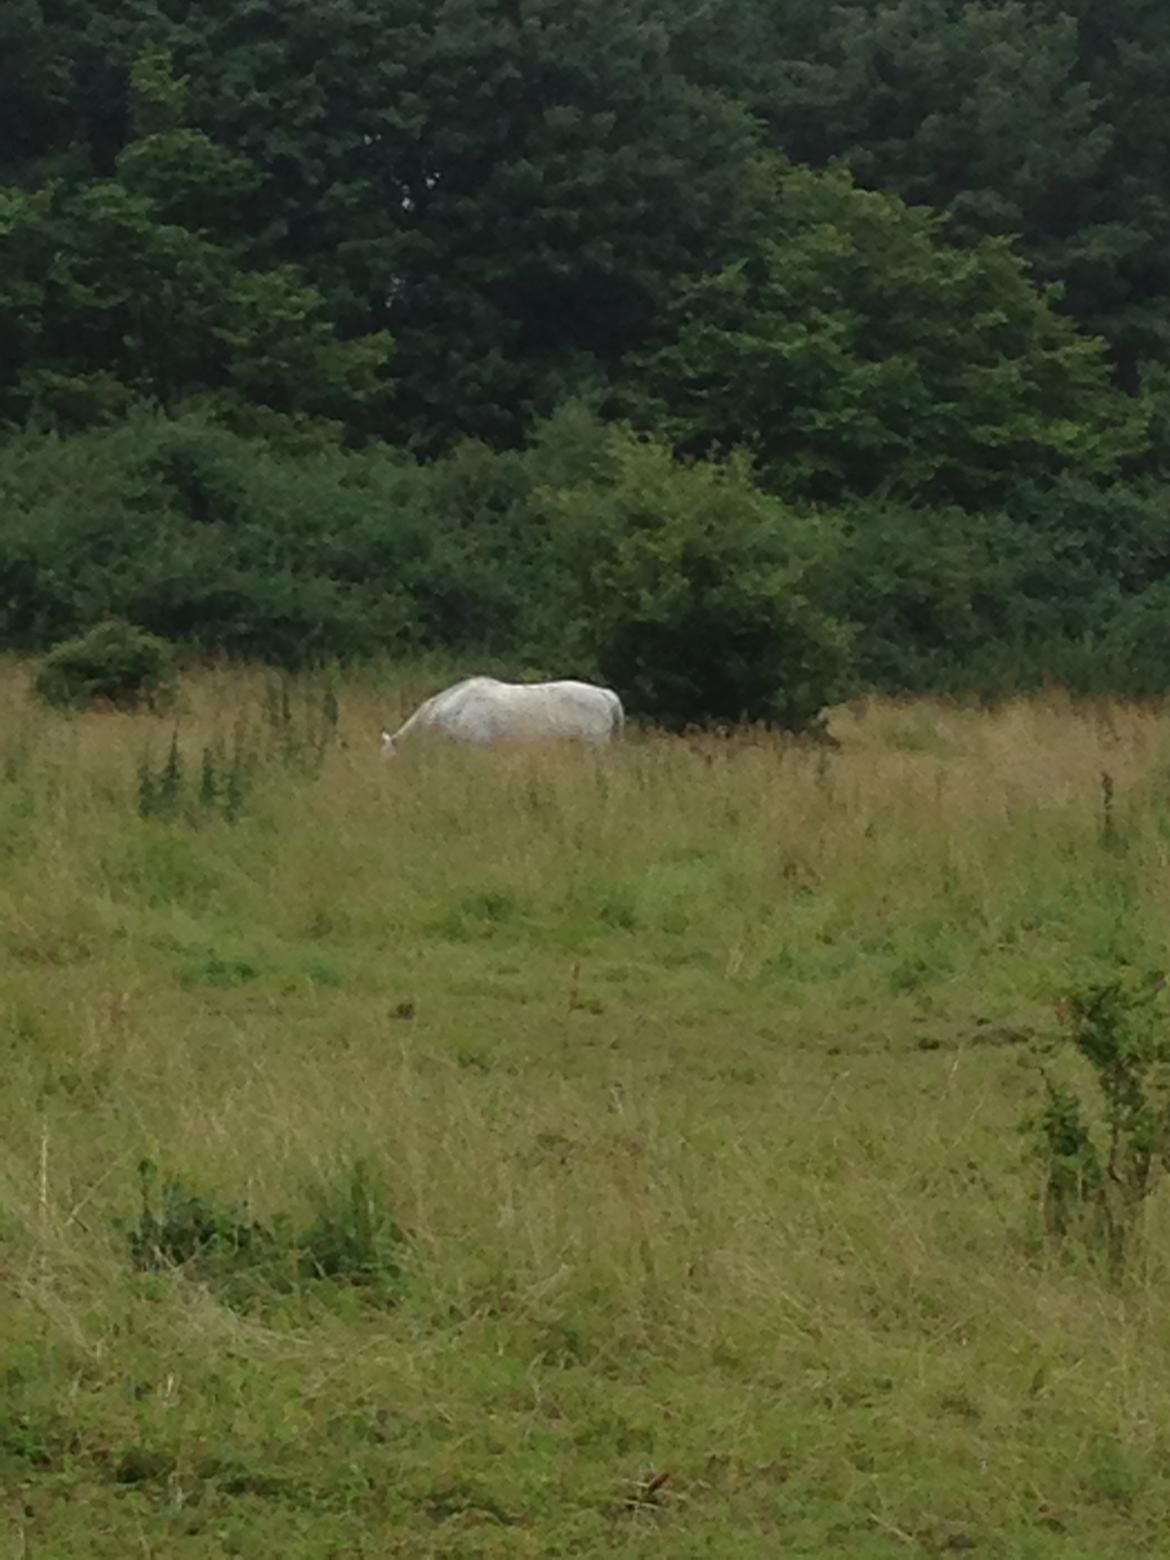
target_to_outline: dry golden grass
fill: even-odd
[[[294,687],[288,721],[266,717],[264,676],[212,671],[190,678],[178,718],[185,796],[175,817],[137,815],[138,768],[163,765],[175,721],[143,715],[51,716],[27,701],[23,667],[9,666],[0,749],[0,1337],[5,1338],[0,1463],[11,1552],[54,1556],[801,1555],[1132,1556],[1167,1552],[1170,1229],[1164,1198],[1152,1199],[1140,1259],[1121,1286],[1039,1242],[1038,1178],[1018,1123],[1039,1099],[1030,1040],[1054,1032],[1053,1001],[1070,986],[1167,963],[1170,718],[1144,710],[1025,701],[990,713],[923,703],[863,705],[834,713],[839,751],[800,750],[752,732],[726,741],[633,735],[619,752],[472,755],[432,748],[380,765],[377,732],[427,690],[421,678],[343,683],[339,723],[318,770],[303,750],[322,708],[319,686]],[[144,1158],[219,1209],[278,1232],[264,1262],[136,1272],[129,1251]],[[318,1217],[343,1214],[361,1160],[397,1224],[386,1285],[287,1280],[287,1254]],[[201,755],[245,724],[259,758],[236,823],[196,804]]]

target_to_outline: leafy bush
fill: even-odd
[[[116,619],[98,624],[86,634],[58,645],[43,658],[35,682],[36,693],[48,703],[58,706],[85,708],[101,702],[128,708],[145,701],[153,708],[173,698],[176,682],[173,647],[151,633]]]
[[[840,542],[824,572],[826,610],[854,625],[857,676],[865,685],[885,690],[997,696],[1054,685],[1082,693],[1161,694],[1170,686],[1170,644],[1163,629],[1170,595],[1170,504],[1166,490],[1151,482],[1103,485],[1070,478],[1049,488],[1023,487],[1003,512],[974,514],[955,507],[940,509],[877,501],[851,505],[840,514]]]
[[[1072,995],[1063,1008],[1074,1048],[1091,1069],[1096,1090],[1089,1097],[1045,1070],[1046,1104],[1029,1125],[1036,1136],[1045,1176],[1044,1205],[1048,1233],[1058,1239],[1076,1238],[1092,1252],[1102,1252],[1115,1276],[1121,1274],[1131,1254],[1141,1207],[1170,1165],[1170,1042],[1162,1032],[1153,1008],[1162,984],[1158,979],[1135,991],[1115,981]]]
[[[181,645],[293,667],[390,655],[441,655],[507,676],[522,668],[605,676],[637,710],[676,723],[755,716],[800,729],[840,686],[846,637],[853,640],[857,679],[885,691],[999,694],[1055,682],[1082,691],[1158,692],[1170,685],[1170,653],[1161,629],[1170,575],[1170,497],[1156,481],[1103,484],[1077,479],[1018,488],[1002,511],[978,513],[874,498],[812,517],[762,489],[746,460],[679,465],[661,443],[635,441],[572,401],[535,428],[525,450],[496,452],[471,441],[428,465],[394,449],[279,448],[192,414],[168,419],[139,410],[122,425],[65,438],[28,432],[0,442],[0,647],[40,651],[113,617]]]
[[[1084,595],[1059,596],[1060,576],[1046,539],[998,514],[974,516],[957,509],[932,510],[875,502],[851,508],[841,517],[840,544],[826,566],[824,603],[829,611],[853,624],[857,677],[868,686],[897,692],[994,693],[1033,686],[1043,680],[1056,651],[1084,625]]]
[[[544,597],[528,566],[540,557],[528,520],[533,482],[520,458],[469,445],[428,468],[395,451],[279,450],[192,415],[168,420],[139,411],[125,426],[66,438],[28,433],[0,444],[0,489],[7,513],[0,534],[0,646],[38,650],[107,616],[123,617],[179,643],[290,667],[439,648],[511,653],[526,627],[526,605]]]
[[[825,707],[841,690],[848,660],[846,631],[817,605],[816,573],[832,537],[824,524],[803,518],[756,488],[747,458],[679,467],[663,447],[615,434],[611,449],[612,471],[606,480],[542,494],[561,574],[561,597],[571,625],[565,636],[578,664],[592,666],[620,691],[629,708],[674,726],[712,721],[763,720],[797,732],[812,728]]]

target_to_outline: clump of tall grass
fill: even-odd
[[[391,1214],[385,1192],[366,1161],[359,1156],[334,1180],[315,1187],[316,1216],[300,1226],[282,1214],[263,1221],[237,1207],[215,1202],[172,1175],[158,1185],[158,1168],[150,1159],[139,1162],[141,1212],[127,1239],[133,1267],[142,1272],[167,1272],[207,1287],[234,1306],[263,1304],[267,1297],[298,1291],[322,1283],[358,1288],[375,1304],[393,1304],[400,1297],[405,1236]]]

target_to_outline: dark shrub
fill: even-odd
[[[672,727],[741,720],[764,721],[794,732],[817,730],[823,711],[844,689],[849,663],[848,633],[818,603],[817,577],[833,531],[759,490],[747,457],[679,466],[663,446],[616,434],[611,444],[611,470],[602,481],[541,494],[553,547],[561,568],[562,642],[574,652],[570,665],[597,672],[620,693],[628,709]]]
[[[173,650],[166,641],[121,620],[106,620],[79,637],[60,643],[43,658],[35,681],[36,693],[49,704],[83,709],[102,702],[121,707],[133,707],[145,701],[152,709],[173,699],[176,681]]]

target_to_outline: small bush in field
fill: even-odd
[[[1075,1049],[1091,1069],[1095,1087],[1090,1097],[1045,1072],[1046,1104],[1032,1123],[1045,1173],[1044,1206],[1048,1234],[1060,1240],[1072,1238],[1103,1254],[1116,1277],[1124,1270],[1132,1250],[1142,1206],[1170,1165],[1170,1042],[1161,1031],[1153,1006],[1162,985],[1157,980],[1134,992],[1115,981],[1070,996],[1064,1010]]]
[[[747,457],[679,466],[663,446],[615,434],[610,445],[611,469],[605,482],[542,494],[552,549],[562,571],[564,609],[561,630],[576,665],[593,669],[620,693],[628,710],[676,728],[713,722],[764,721],[795,733],[820,731],[823,711],[848,686],[849,631],[818,606],[818,574],[832,541],[831,530],[759,490]]]
[[[175,693],[176,677],[173,648],[163,639],[116,618],[97,625],[85,634],[57,645],[43,658],[34,683],[37,694],[47,703],[60,707],[85,708],[102,703],[129,708],[145,702],[151,709],[170,702]]]

